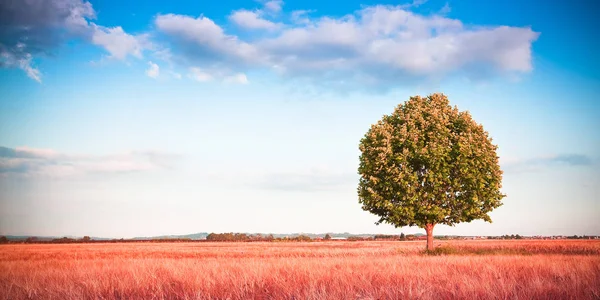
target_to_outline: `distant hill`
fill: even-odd
[[[51,241],[55,239],[59,239],[65,237],[75,239],[80,239],[83,237],[69,236],[21,236],[7,235],[6,238],[11,241],[23,241],[29,238],[34,238],[38,241]],[[93,240],[110,240],[113,238],[93,237],[89,237]]]
[[[166,239],[184,239],[199,240],[206,239],[209,233],[204,232],[200,232],[200,233],[189,234],[185,235],[165,235],[161,236],[143,237],[137,237],[133,238],[133,240],[137,240]]]
[[[34,236],[17,236],[7,235],[6,238],[11,241],[23,241],[27,239],[27,238],[34,237]],[[35,238],[40,241],[50,241],[57,238],[59,237],[47,237],[49,236],[43,237],[39,237],[35,236]]]

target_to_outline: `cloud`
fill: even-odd
[[[158,78],[159,74],[160,74],[160,70],[158,65],[150,61],[148,63],[149,67],[146,71],[146,75],[152,78]]]
[[[456,75],[479,79],[500,75],[512,76],[532,71],[531,46],[539,35],[529,27],[464,25],[460,20],[445,17],[446,9],[432,15],[421,15],[410,10],[426,2],[418,0],[409,4],[394,6],[385,5],[365,6],[359,10],[345,15],[308,18],[309,10],[300,10],[281,15],[283,1],[265,1],[260,9],[252,10],[239,9],[232,12],[227,20],[246,29],[262,29],[242,36],[226,32],[230,24],[219,25],[206,16],[191,16],[172,14],[160,14],[155,17],[153,32],[146,34],[129,34],[120,26],[106,27],[93,23],[96,13],[89,2],[82,0],[0,0],[0,67],[21,69],[34,80],[42,81],[42,72],[35,67],[36,58],[50,53],[69,40],[76,39],[87,41],[106,50],[111,58],[122,60],[129,57],[142,58],[146,50],[156,51],[155,59],[165,58],[167,63],[198,67],[204,70],[229,70],[227,76],[254,70],[269,71],[284,77],[334,89],[385,89],[424,80],[437,80]]]
[[[451,12],[451,8],[448,2],[446,2],[444,6],[440,9],[439,14],[442,15],[446,15]]]
[[[40,54],[47,54],[68,39],[75,37],[82,37],[86,36],[87,19],[95,18],[95,13],[90,3],[86,1],[76,0],[31,0],[27,1],[15,0],[2,0],[0,4],[0,68],[20,68],[32,79],[41,82],[41,72],[32,65],[33,57]]]
[[[239,73],[237,74],[225,77],[224,82],[228,83],[243,84],[248,84],[249,82],[246,75],[242,73]]]
[[[593,164],[593,160],[589,157],[584,155],[574,154],[562,154],[564,155],[559,155],[545,159],[541,159],[542,162],[552,163],[565,164],[575,166],[588,166]]]
[[[228,18],[239,26],[246,29],[256,29],[275,30],[281,27],[281,24],[277,24],[268,20],[264,19],[260,17],[260,12],[245,10],[239,10],[232,13]]]
[[[191,67],[193,68],[190,68],[188,77],[194,80],[201,82],[205,82],[213,80],[213,76],[199,68],[195,67]]]
[[[254,46],[240,40],[236,37],[232,35],[226,35],[221,27],[214,23],[211,19],[201,16],[195,18],[187,16],[171,14],[157,16],[155,20],[155,24],[158,30],[167,35],[178,48],[185,53],[184,55],[190,60],[207,64],[222,64],[235,65],[256,60],[258,53]]]
[[[247,77],[244,73],[232,73],[226,70],[212,69],[205,69],[196,67],[189,68],[188,78],[199,82],[220,81],[224,83],[233,84],[249,84],[249,81]]]
[[[41,82],[41,71],[34,67],[33,62],[37,57],[50,55],[66,42],[75,39],[84,40],[104,48],[114,58],[123,59],[129,55],[141,58],[143,49],[150,46],[145,35],[134,36],[126,33],[121,27],[106,28],[90,21],[96,18],[96,13],[90,2],[82,0],[1,0],[0,5],[0,68],[20,68],[32,79]]]
[[[356,184],[358,178],[353,174],[343,174],[330,172],[326,170],[313,168],[313,169],[306,171],[302,171],[291,173],[272,173],[263,176],[253,184],[259,188],[286,191],[291,191],[295,192],[300,191],[308,192],[333,190],[345,185]]]
[[[559,166],[590,166],[594,164],[594,162],[592,158],[588,156],[579,154],[561,154],[557,155],[510,161],[503,164],[504,169],[508,172],[519,173],[540,171],[545,168]]]
[[[75,155],[63,153],[48,149],[39,149],[23,147],[12,148],[4,147],[0,147],[0,176],[48,177],[59,178],[90,175],[95,174],[111,174],[152,171],[156,170],[172,168],[177,156],[169,154],[151,151],[143,152],[131,152],[127,153],[102,156],[80,155]]]
[[[24,53],[20,55],[15,55],[15,53],[8,51],[4,51],[0,50],[0,66],[2,67],[11,68],[15,67],[19,68],[25,72],[27,76],[36,81],[41,83],[41,73],[39,69],[35,68],[32,64],[32,56],[28,53]]]
[[[122,60],[126,58],[129,54],[130,55],[141,59],[143,50],[149,47],[146,35],[142,35],[134,36],[126,33],[120,26],[109,28],[98,26],[94,24],[93,27],[92,43],[99,46],[103,47],[106,51],[110,53],[111,57]]]
[[[279,13],[281,10],[284,3],[283,1],[277,0],[271,0],[273,1],[268,1],[264,3],[264,9],[270,12],[275,13]]]
[[[418,7],[426,3],[429,0],[412,0],[414,1],[408,4],[401,5],[400,7],[405,8]]]
[[[225,33],[223,28],[204,15],[197,18],[175,14],[159,15],[155,21],[157,29],[167,37],[174,54],[205,68],[226,68],[238,72],[252,68],[272,71],[284,76],[336,88],[387,88],[418,80],[440,79],[446,76],[458,75],[479,78],[484,76],[508,75],[531,72],[531,45],[538,38],[538,33],[527,27],[495,26],[466,26],[461,21],[438,15],[421,15],[411,11],[405,6],[387,6],[380,5],[366,7],[351,14],[339,17],[305,18],[307,11],[296,11],[291,14],[291,23],[279,31],[263,33],[259,32],[245,40],[235,35]],[[254,27],[270,28],[270,23],[254,23]],[[242,11],[248,13],[248,20],[257,16],[256,12]],[[408,6],[413,7],[420,5],[424,1],[415,1]]]
[[[315,11],[313,10],[295,10],[297,11],[292,11],[291,16],[290,18],[293,23],[305,25],[303,24],[310,24],[310,19],[306,16],[309,14]]]

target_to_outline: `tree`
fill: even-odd
[[[444,94],[433,94],[426,97],[416,96],[397,106],[391,115],[386,115],[369,129],[360,142],[360,154],[358,197],[363,209],[380,217],[376,224],[388,223],[396,227],[413,226],[424,228],[427,234],[427,250],[433,250],[433,229],[436,224],[454,225],[458,223],[481,219],[491,223],[488,213],[499,206],[504,195],[500,192],[502,175],[496,152],[497,147],[482,126],[474,121],[468,111],[459,111],[457,107],[452,107]]]
[[[400,240],[405,240],[406,238],[404,233],[401,233],[400,236]]]
[[[294,238],[295,241],[305,242],[309,242],[313,240],[308,236],[306,235],[300,235]]]
[[[324,240],[331,240],[332,237],[328,234],[327,233],[324,237]]]

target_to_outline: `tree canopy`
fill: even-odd
[[[391,115],[386,115],[369,129],[360,143],[360,165],[358,171],[361,176],[358,188],[359,201],[363,209],[372,213],[379,217],[377,224],[388,223],[396,227],[409,226],[418,226],[426,229],[429,237],[434,224],[443,224],[452,226],[458,223],[481,219],[491,222],[488,212],[502,205],[501,201],[504,196],[500,191],[502,175],[496,152],[497,147],[482,126],[474,121],[468,111],[459,111],[457,107],[452,107],[444,94],[433,94],[426,97],[416,96],[397,106]],[[428,238],[428,249],[433,247]]]

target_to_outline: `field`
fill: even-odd
[[[190,243],[52,244],[22,244],[0,245],[0,299],[288,299],[596,299],[600,299],[600,241],[565,240],[524,241],[436,241],[437,255],[423,254],[424,242],[348,242],[334,241],[330,242]]]

